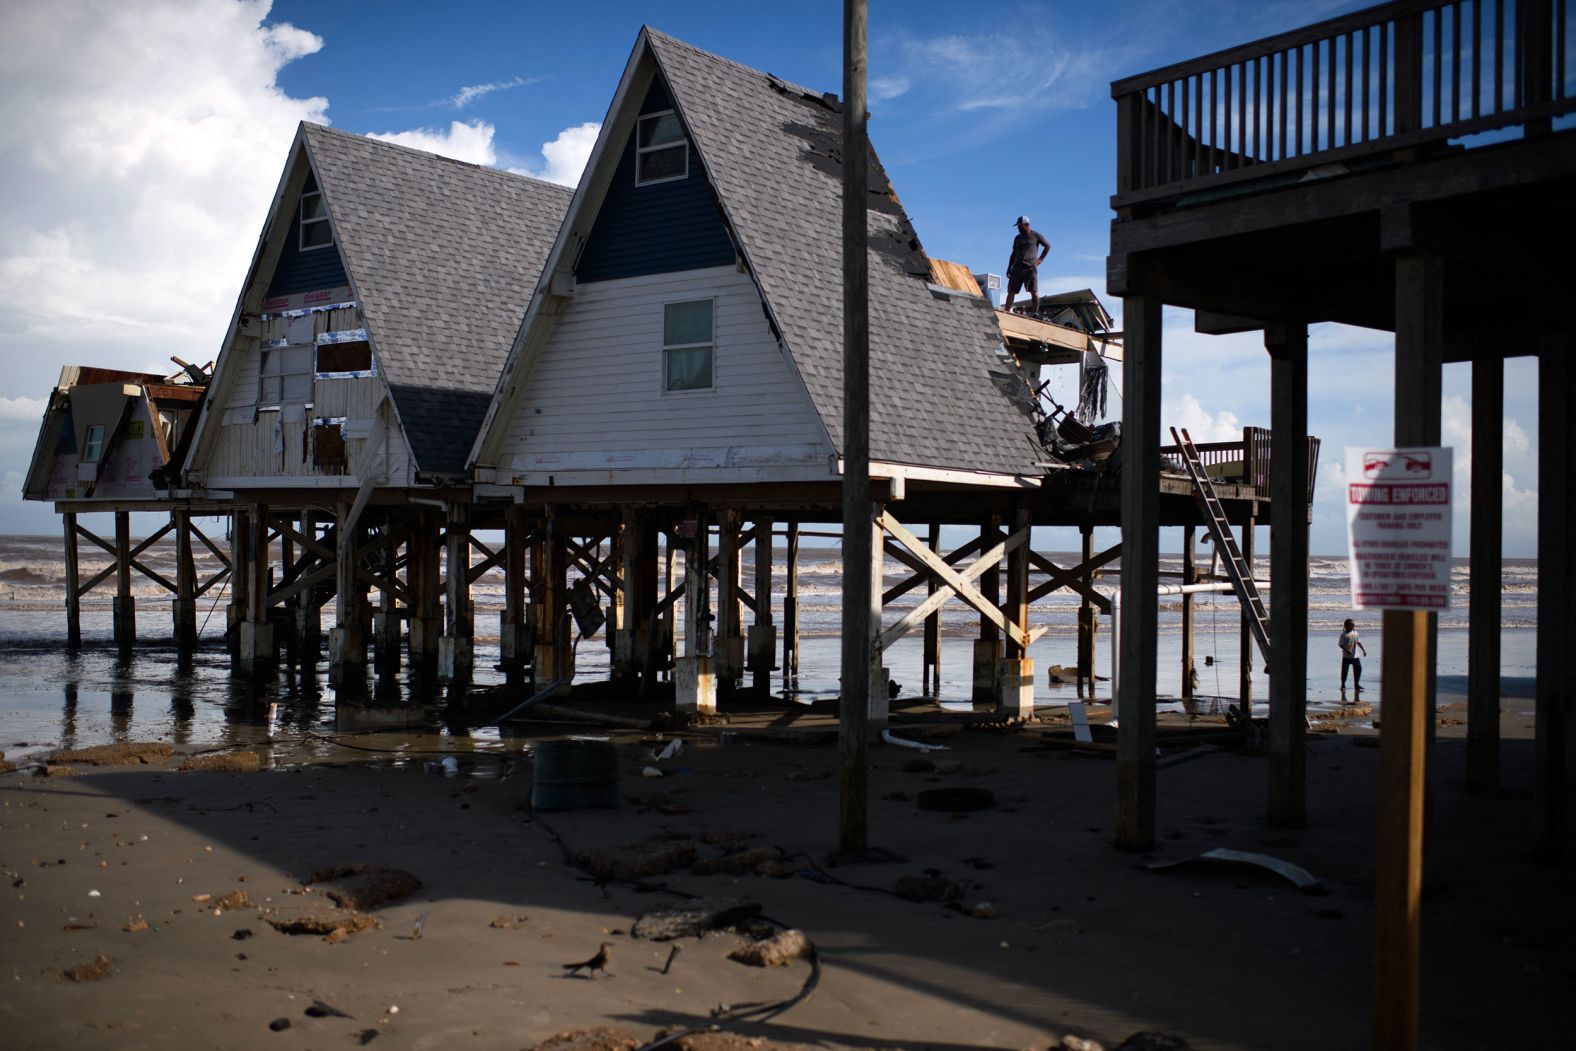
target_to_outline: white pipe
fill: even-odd
[[[888,744],[926,752],[948,750],[945,745],[934,745],[897,737],[888,729],[882,729],[880,738]]]

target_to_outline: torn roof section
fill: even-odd
[[[642,31],[708,171],[720,203],[835,448],[843,449],[841,108],[834,99],[701,50],[648,27]],[[937,295],[928,288],[931,264],[872,146],[869,167],[870,268],[871,458],[886,462],[997,473],[1038,475],[1043,457],[1030,422],[990,381],[1002,339],[987,300]]]
[[[573,194],[567,187],[306,123],[302,134],[332,219],[335,234],[395,408],[421,475],[460,475],[508,350]]]

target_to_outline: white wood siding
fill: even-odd
[[[388,390],[383,376],[314,378],[311,405],[257,411],[260,348],[270,341],[287,338],[291,319],[277,318],[262,322],[260,338],[240,337],[230,347],[236,373],[206,467],[207,485],[217,487],[278,484],[279,479],[323,478],[330,485],[333,477],[317,470],[311,462],[307,443],[314,418],[344,417],[359,424],[356,430],[371,435],[347,441],[346,484],[357,484],[358,471],[385,462],[389,486],[403,487],[409,484],[409,458],[404,441],[385,405]],[[352,308],[310,314],[312,338],[321,333],[353,330],[364,326],[360,309]]]
[[[825,463],[831,451],[816,415],[766,321],[757,289],[747,275],[726,267],[581,284],[561,314],[529,374],[518,413],[508,424],[499,460],[506,473],[569,470],[743,467],[783,468]],[[665,393],[662,352],[664,303],[714,298],[714,389]]]

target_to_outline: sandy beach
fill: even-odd
[[[1102,750],[1070,748],[1062,711],[1015,730],[918,722],[910,729],[946,751],[872,748],[871,841],[902,860],[835,864],[836,759],[830,706],[786,720],[780,707],[734,713],[726,745],[716,729],[689,734],[678,757],[653,762],[662,735],[616,732],[623,804],[616,809],[533,813],[531,739],[509,738],[472,750],[462,738],[398,734],[263,738],[242,751],[259,759],[257,772],[181,770],[191,746],[109,767],[75,763],[40,777],[36,763],[0,777],[0,863],[6,883],[0,915],[0,1007],[9,1047],[213,1047],[530,1048],[561,1033],[614,1026],[638,1044],[664,1031],[706,1025],[719,1008],[793,998],[813,973],[806,959],[760,969],[727,958],[769,929],[758,923],[670,942],[635,937],[642,915],[696,899],[733,899],[810,938],[820,968],[812,994],[767,1024],[727,1024],[727,1033],[793,1045],[872,1048],[1055,1047],[1068,1035],[1115,1048],[1137,1031],[1169,1033],[1193,1048],[1325,1048],[1367,1046],[1377,739],[1361,718],[1309,740],[1309,828],[1265,827],[1266,759],[1218,738],[1168,742],[1159,775],[1159,847],[1145,856],[1113,850],[1114,765]],[[1546,1045],[1574,976],[1567,874],[1532,861],[1531,720],[1524,701],[1506,700],[1503,791],[1475,797],[1462,786],[1464,710],[1440,706],[1423,927],[1423,1047],[1464,1049]],[[420,889],[363,912],[377,923],[349,936],[282,932],[275,924],[334,915],[327,870],[358,866],[410,873]],[[1315,894],[1256,867],[1198,862],[1156,872],[1144,866],[1217,848],[1261,852],[1302,867],[1321,882]],[[672,871],[621,881],[591,850],[630,846],[673,863]],[[992,803],[966,814],[920,808],[920,792],[947,787],[989,789]],[[607,974],[566,976],[561,965],[587,959],[608,942]],[[1221,719],[1162,715],[1162,728],[1207,735]]]

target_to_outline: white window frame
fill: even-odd
[[[106,429],[104,425],[88,425],[85,434],[81,462],[86,463],[99,463],[102,457]]]
[[[671,109],[638,116],[635,140],[636,149],[635,168],[635,186],[647,186],[682,180],[688,177],[689,142],[680,121],[679,139],[648,146],[641,146],[641,130],[648,121],[656,121],[666,116],[676,116],[676,111]],[[651,179],[642,179],[641,174],[641,160],[646,155],[674,149],[682,147],[684,159],[683,171],[678,174]]]
[[[298,250],[304,252],[333,247],[335,243],[333,230],[325,205],[320,216],[308,218],[304,207],[310,197],[322,202],[322,193],[319,189],[301,193],[298,203]],[[329,231],[329,241],[318,245],[308,245],[305,237],[308,225],[326,224]]]
[[[315,376],[315,344],[292,344],[282,340],[266,342],[261,348],[258,365],[257,410],[262,411],[278,411],[285,402],[284,394],[287,377],[306,376],[308,381],[308,395],[299,402],[305,406],[311,406],[314,400],[313,395]],[[279,385],[279,398],[271,400],[265,397],[265,387],[270,377],[265,370],[271,356],[278,355],[282,363],[285,353],[292,350],[305,352],[299,356],[305,360],[305,367],[287,372],[282,369],[275,374]]]
[[[717,390],[716,317],[716,297],[697,297],[663,302],[663,321],[660,386],[663,396],[681,396],[713,393]],[[666,320],[668,307],[689,305],[701,302],[709,303],[711,326],[711,337],[708,341],[670,344],[666,341]],[[703,348],[710,352],[709,384],[703,387],[669,388],[669,373],[667,362],[670,351],[694,350]]]

